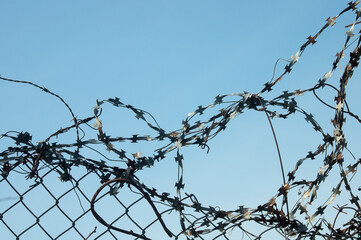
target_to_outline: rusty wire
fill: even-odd
[[[0,183],[7,183],[20,199],[13,204],[0,212],[0,222],[18,239],[32,228],[39,227],[51,239],[58,239],[68,232],[74,230],[81,239],[100,238],[109,233],[115,240],[127,234],[134,239],[151,239],[151,227],[158,224],[170,239],[230,239],[230,233],[236,229],[251,239],[260,239],[272,229],[287,239],[293,237],[297,239],[361,239],[361,207],[359,197],[351,185],[352,175],[356,174],[361,159],[355,157],[353,163],[345,167],[344,151],[347,147],[347,142],[343,132],[343,126],[347,115],[360,122],[360,117],[349,109],[346,99],[346,87],[359,63],[361,52],[361,35],[353,33],[355,25],[359,23],[361,12],[356,7],[361,1],[349,2],[347,7],[334,17],[327,19],[325,24],[314,36],[310,36],[286,65],[282,74],[276,78],[272,77],[257,94],[247,92],[234,94],[216,96],[214,101],[206,106],[200,106],[186,117],[179,129],[167,131],[161,128],[154,117],[146,111],[121,102],[119,98],[110,98],[98,101],[92,116],[82,119],[77,119],[68,104],[59,96],[47,89],[30,82],[0,77],[1,80],[32,85],[60,99],[72,114],[74,124],[49,135],[44,141],[34,145],[30,133],[11,131],[2,134],[1,138],[14,140],[14,145],[0,151]],[[283,183],[273,197],[255,208],[242,207],[232,210],[224,210],[216,207],[201,205],[195,194],[184,193],[182,147],[193,145],[210,150],[208,143],[227,127],[228,122],[248,110],[264,111],[271,127],[279,156]],[[265,94],[271,91],[273,87],[290,73],[308,46],[316,43],[316,39],[326,29],[333,26],[338,18],[348,12],[355,14],[355,20],[346,34],[346,39],[341,51],[336,54],[331,70],[318,80],[314,87],[286,92],[272,99],[266,99]],[[286,118],[293,114],[302,115],[315,131],[322,135],[323,141],[303,158],[298,160],[294,169],[285,175],[277,139],[271,122],[273,118]],[[142,120],[155,132],[155,136],[144,135],[120,136],[112,137],[105,132],[101,120],[102,108],[104,104],[110,104],[114,107],[127,109],[133,112],[136,118]],[[160,161],[164,161],[172,153],[178,165],[178,180],[175,185],[176,197],[167,192],[161,192],[139,181],[137,173],[147,167],[151,167]],[[297,99],[303,94],[314,94],[315,99],[334,111],[335,115],[332,121],[334,133],[326,133],[313,116],[298,105]],[[38,216],[28,206],[24,198],[29,192],[37,188],[45,189],[55,202],[48,210]],[[134,142],[159,141],[163,143],[163,147],[155,149],[153,156],[141,156],[134,152],[131,157],[122,149],[116,148],[113,144],[121,142]],[[53,209],[58,209],[72,224],[55,237],[41,223],[43,216]],[[20,205],[35,218],[34,224],[17,233],[6,220],[9,210]],[[315,207],[315,211],[307,209],[317,198],[318,189],[336,166],[338,167],[340,178],[327,201]],[[63,197],[74,191],[78,199],[83,198],[91,206],[76,218],[70,217],[59,204]],[[125,211],[116,220],[109,222],[99,215],[96,209],[101,199],[112,196]],[[105,145],[108,151],[118,156],[123,167],[116,166],[83,155],[82,148],[94,149],[92,145]],[[154,214],[154,220],[142,227],[129,212],[143,199]],[[59,197],[53,195],[45,181],[47,175],[57,174],[62,182],[72,182],[72,187]],[[343,56],[351,45],[350,40],[356,38],[354,49],[349,52],[350,57],[345,67],[338,87],[331,85],[327,81],[338,66]],[[316,169],[317,174],[314,180],[305,180],[300,176],[296,176],[301,165],[307,160],[317,159],[322,163],[321,169]],[[106,227],[95,237],[97,228],[90,228],[87,233],[79,231],[76,224],[82,219],[91,214],[98,222]],[[334,199],[341,195],[342,186],[346,190],[342,196],[348,195],[350,203],[335,207],[338,213],[334,219],[327,219],[324,214],[332,205]],[[12,173],[21,177],[21,173],[35,182],[26,190],[20,193],[8,178]],[[94,175],[100,180],[101,184],[92,196],[85,194],[80,186],[89,175]],[[327,86],[336,90],[335,105],[331,105],[322,100],[316,92]],[[74,128],[77,133],[76,142],[65,144],[50,141],[54,137],[65,133]],[[129,205],[124,204],[124,199],[117,197],[118,192],[127,189],[140,198]],[[97,139],[86,139],[86,135],[80,138],[79,132],[94,120],[92,131],[97,131]],[[175,212],[180,223],[178,227],[168,226],[165,216]],[[247,229],[246,224],[251,222],[263,226],[265,230],[257,234]],[[133,223],[137,230],[129,229],[116,225],[119,219],[125,219]],[[218,107],[220,111],[208,119],[201,119],[202,113]],[[86,169],[86,173],[79,177],[74,177],[72,171],[75,167]],[[289,196],[300,191],[300,198],[290,206]],[[347,210],[350,217],[342,224],[335,225]],[[237,97],[238,100],[226,101],[229,97]],[[272,109],[281,109],[280,113]]]

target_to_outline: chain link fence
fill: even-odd
[[[179,129],[168,131],[161,128],[154,117],[146,111],[124,103],[117,97],[98,101],[91,116],[84,119],[77,119],[71,108],[60,96],[45,88],[31,82],[0,77],[2,81],[31,85],[57,98],[66,106],[73,117],[72,125],[58,130],[43,141],[34,144],[31,133],[25,132],[9,131],[1,135],[1,141],[11,143],[0,152],[0,222],[1,239],[59,239],[238,239],[246,237],[250,239],[264,239],[270,231],[279,234],[285,239],[361,239],[361,207],[358,193],[360,189],[354,181],[361,159],[350,153],[346,159],[347,141],[342,131],[347,117],[361,123],[360,117],[350,110],[346,98],[346,87],[359,63],[361,53],[360,34],[355,32],[361,12],[357,8],[359,1],[351,2],[337,16],[328,18],[324,26],[313,36],[309,36],[298,52],[286,61],[283,73],[265,84],[259,93],[240,93],[216,96],[213,102],[205,106],[200,106],[186,117]],[[194,145],[208,152],[210,148],[208,143],[227,127],[228,122],[248,111],[264,112],[272,131],[278,154],[283,183],[272,198],[257,206],[249,207],[242,206],[232,211],[202,204],[195,195],[184,192],[182,147]],[[324,30],[333,26],[344,13],[354,14],[356,20],[347,27],[345,43],[336,55],[330,70],[317,81],[313,87],[291,91],[284,91],[281,95],[268,99],[267,94],[280,81],[290,73],[308,46],[316,43],[316,39]],[[292,114],[301,115],[324,140],[298,160],[293,170],[285,173],[276,135],[271,120],[275,118],[285,119]],[[133,112],[138,120],[142,120],[154,135],[113,136],[106,134],[101,120],[103,108],[106,104]],[[178,168],[178,173],[174,196],[169,192],[160,191],[139,179],[139,172],[169,158],[174,158]],[[331,122],[334,131],[329,133],[317,122],[312,114],[304,110],[298,103],[300,96],[314,94],[314,98],[335,114]],[[161,146],[151,155],[143,156],[138,152],[129,154],[120,146],[124,143],[160,142]],[[302,164],[316,159],[319,163],[314,179],[306,179],[297,175]],[[345,55],[349,56],[338,86],[331,85],[328,81]],[[336,181],[329,196],[320,202],[316,201],[320,187],[328,180],[331,175]],[[70,131],[76,132],[76,141],[69,143],[58,143],[53,139]],[[335,91],[335,104],[329,105],[317,94],[321,91]],[[333,207],[338,211],[331,219],[326,212]],[[90,132],[98,134],[96,139],[88,138]],[[90,153],[100,154],[104,160],[99,160]],[[211,117],[205,118],[203,112],[212,112]],[[105,147],[107,151],[96,150],[98,146]],[[258,231],[253,231],[257,225]]]

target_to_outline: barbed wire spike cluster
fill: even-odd
[[[60,129],[41,142],[33,143],[31,134],[27,132],[8,131],[0,136],[13,141],[14,145],[0,152],[0,183],[5,182],[11,184],[7,179],[10,174],[25,170],[27,179],[35,179],[35,187],[43,184],[44,175],[39,174],[41,170],[48,168],[57,173],[62,181],[75,183],[73,190],[81,192],[79,181],[74,178],[71,170],[75,167],[82,167],[88,170],[87,174],[93,174],[98,176],[102,185],[89,201],[90,207],[84,212],[91,212],[97,221],[107,228],[104,232],[118,232],[140,239],[150,239],[148,230],[155,224],[159,224],[171,239],[208,239],[208,235],[215,239],[230,239],[228,234],[236,228],[252,239],[260,239],[271,230],[275,230],[287,239],[291,237],[298,239],[314,239],[318,237],[326,239],[361,239],[361,208],[359,196],[355,192],[351,182],[361,162],[361,158],[355,159],[346,167],[343,151],[347,148],[347,141],[343,132],[343,126],[348,115],[361,123],[360,118],[350,110],[346,98],[346,87],[360,61],[361,49],[361,35],[354,32],[361,14],[357,7],[361,1],[349,2],[347,7],[334,17],[329,17],[323,27],[313,36],[308,36],[307,40],[287,62],[281,75],[267,82],[259,93],[255,94],[247,92],[216,96],[213,102],[205,106],[200,105],[184,119],[179,129],[167,131],[160,127],[155,118],[148,112],[130,105],[122,103],[118,97],[98,101],[93,110],[93,115],[83,119],[77,119],[69,105],[58,95],[45,88],[30,82],[0,77],[4,81],[26,84],[36,87],[58,98],[67,107],[74,121],[73,125]],[[249,110],[264,111],[273,130],[271,118],[286,118],[293,114],[301,114],[315,131],[322,135],[323,141],[303,158],[298,160],[293,170],[285,174],[283,169],[281,155],[279,155],[283,178],[283,183],[273,197],[261,205],[250,208],[242,206],[234,210],[224,210],[211,206],[207,207],[198,201],[196,195],[184,193],[183,162],[182,147],[194,145],[210,151],[209,142],[225,129],[230,121]],[[289,74],[302,56],[307,47],[316,43],[316,39],[327,29],[335,25],[338,18],[348,12],[353,12],[356,20],[347,27],[345,42],[332,64],[330,71],[323,75],[312,88],[287,91],[272,99],[267,99],[263,96],[273,90],[274,86]],[[109,194],[116,197],[121,205],[123,200],[117,198],[117,194],[122,188],[128,188],[146,201],[154,212],[155,220],[144,226],[139,226],[127,212],[135,203],[125,208],[126,214],[121,215],[136,223],[139,231],[124,229],[104,220],[95,209],[99,199]],[[127,109],[134,113],[136,118],[144,122],[154,132],[154,136],[136,134],[125,137],[118,136],[113,137],[105,132],[101,118],[104,104],[109,104],[117,108]],[[178,179],[175,185],[175,197],[171,193],[161,192],[140,182],[136,172],[152,166],[168,157],[172,152],[178,167]],[[298,105],[297,98],[306,94],[314,94],[316,99],[336,113],[332,120],[333,132],[327,134],[313,116]],[[315,203],[319,187],[336,167],[339,167],[340,179],[327,200],[312,211],[309,206]],[[124,149],[119,149],[116,144],[122,142],[140,143],[145,141],[157,141],[164,142],[163,147],[156,149],[152,156],[143,156],[139,153],[128,154]],[[109,151],[116,155],[121,165],[114,166],[110,163],[86,157],[83,153],[83,148],[96,150],[91,146],[102,144]],[[322,167],[317,169],[315,180],[304,180],[297,176],[298,170],[306,160],[322,159]],[[330,222],[323,217],[326,211],[340,194],[343,187],[351,202],[342,206],[337,206],[337,216]],[[328,81],[351,45],[357,45],[349,53],[349,59],[343,71],[338,87],[331,85]],[[63,144],[50,141],[54,137],[66,133],[76,129],[76,142]],[[171,229],[163,219],[165,213],[178,212],[180,224],[179,229]],[[320,98],[317,92],[326,89],[333,89],[336,93],[334,106],[328,104]],[[267,229],[259,234],[252,233],[243,226],[247,222],[257,223]],[[336,221],[344,211],[352,212],[348,221],[336,228]],[[9,208],[0,213],[0,220],[15,236],[19,237],[4,220]],[[289,194],[300,191],[300,197],[292,206],[289,200]],[[201,119],[204,113],[217,107],[219,111],[208,119]],[[86,139],[85,130],[96,131],[97,139]],[[81,235],[84,240],[95,234],[96,228],[87,236]],[[167,209],[161,212],[157,209],[160,204]],[[101,196],[100,194],[105,189],[109,190]],[[281,109],[279,112],[270,109]],[[277,139],[273,131],[277,146]],[[93,121],[93,127],[89,125]],[[25,193],[20,195],[21,199]]]

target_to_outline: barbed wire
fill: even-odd
[[[170,239],[229,239],[229,233],[237,229],[250,239],[260,239],[271,230],[276,231],[286,239],[293,237],[297,239],[361,239],[361,208],[359,196],[350,185],[360,163],[361,159],[353,156],[352,163],[345,167],[344,149],[348,150],[343,128],[347,115],[361,123],[360,117],[350,109],[346,100],[347,85],[359,63],[361,52],[361,33],[355,34],[355,26],[360,23],[361,11],[356,8],[361,1],[349,2],[347,7],[334,17],[329,17],[323,27],[313,36],[308,36],[307,40],[289,60],[281,59],[276,62],[271,80],[265,83],[263,89],[257,93],[244,92],[216,96],[213,102],[205,106],[200,105],[184,119],[179,129],[168,131],[163,129],[149,112],[121,102],[117,97],[97,101],[93,111],[93,115],[83,119],[76,118],[71,108],[60,96],[45,88],[31,82],[0,77],[4,81],[29,84],[58,98],[67,108],[72,116],[74,124],[50,134],[46,139],[36,144],[32,142],[32,135],[27,132],[9,131],[0,135],[0,139],[11,139],[15,144],[0,152],[0,162],[1,182],[12,183],[6,179],[12,172],[25,174],[27,179],[32,179],[36,182],[31,188],[44,185],[44,177],[51,172],[57,172],[61,181],[73,183],[71,191],[75,192],[80,203],[80,195],[86,199],[90,206],[86,211],[82,206],[84,214],[89,213],[106,229],[97,239],[107,231],[117,240],[117,232],[139,239],[149,239],[149,228],[158,223]],[[212,206],[207,207],[197,200],[196,195],[184,192],[183,163],[182,147],[193,145],[210,151],[209,142],[227,128],[228,122],[249,110],[264,111],[269,122],[277,149],[283,182],[273,197],[257,207],[249,208],[242,205],[237,209],[227,210]],[[341,50],[337,53],[330,70],[319,79],[313,87],[291,91],[285,91],[280,95],[268,100],[264,95],[291,72],[308,46],[316,43],[316,39],[327,29],[335,25],[338,18],[349,11],[355,15],[355,19],[346,32],[346,38]],[[272,124],[272,119],[277,118],[287,119],[292,114],[302,115],[315,131],[322,136],[322,142],[304,157],[298,160],[293,170],[285,174],[275,131]],[[154,136],[146,135],[117,136],[113,137],[105,132],[101,118],[105,103],[115,107],[129,110],[135,114],[135,118],[142,121],[154,132]],[[175,184],[176,196],[166,192],[161,192],[139,181],[137,173],[164,160],[172,153],[178,166],[178,176]],[[316,100],[335,112],[332,122],[333,133],[326,132],[310,113],[301,108],[297,101],[299,97],[306,94],[313,94]],[[108,222],[97,212],[96,207],[100,200],[107,196],[113,196],[126,211],[113,222]],[[152,156],[141,156],[140,152],[129,154],[124,150],[113,145],[121,142],[140,143],[149,141],[158,141],[163,143],[162,147],[155,149]],[[154,220],[145,225],[139,224],[129,213],[130,209],[143,199],[154,213]],[[339,170],[339,178],[330,195],[321,205],[314,206],[320,186],[325,183],[330,174],[337,166]],[[316,177],[312,180],[305,180],[296,174],[305,161],[317,159],[323,162],[321,168],[316,170]],[[82,192],[79,184],[88,174],[96,175],[102,184],[91,198]],[[354,44],[354,49],[349,51],[349,58],[337,87],[327,82],[349,49]],[[63,143],[51,142],[52,138],[64,134],[72,129],[76,129],[76,141],[72,143]],[[116,196],[123,188],[140,197],[128,206]],[[323,89],[333,89],[336,94],[334,105],[328,104],[316,93]],[[111,158],[95,149],[94,145],[104,145],[109,152],[116,155],[120,165],[114,166],[110,163]],[[178,213],[179,227],[175,229],[169,227],[163,216],[174,212]],[[13,187],[21,199],[14,204],[21,204],[36,217],[36,224],[52,239],[57,239],[49,235],[39,222],[40,216],[36,216],[22,200],[27,191],[21,194]],[[84,147],[96,152],[110,161],[105,162],[90,158],[83,154]],[[124,217],[136,226],[136,230],[115,226],[116,221]],[[333,203],[336,198],[341,196],[341,188],[345,188],[343,195],[349,197],[350,203],[335,207]],[[247,223],[255,223],[265,228],[260,234],[253,233],[245,227]],[[0,213],[0,221],[18,238],[32,226],[17,235],[4,220],[9,208]],[[81,167],[87,170],[86,174],[78,179],[74,178],[71,171],[76,167]],[[283,73],[275,79],[275,72],[280,60],[286,60]],[[324,214],[332,206],[338,211],[335,219],[327,219]],[[347,212],[351,213],[344,223],[335,227],[340,215]],[[201,115],[213,109],[219,109],[216,113],[206,120]],[[84,129],[97,132],[97,139],[88,138]],[[82,234],[76,230],[83,239],[88,239],[96,233],[97,227],[89,234]],[[74,220],[69,217],[75,229],[75,223],[85,214]],[[291,203],[290,199],[297,195],[299,199]],[[58,203],[61,199],[53,196],[59,209]],[[93,127],[88,124],[94,120]],[[312,205],[315,211],[308,209]],[[46,174],[41,172],[47,168]],[[62,234],[70,230],[66,229]]]

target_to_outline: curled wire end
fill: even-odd
[[[207,146],[207,155],[209,153],[210,149],[210,147],[205,143],[204,142],[201,146],[201,149],[205,149]]]
[[[127,183],[129,187],[131,185],[134,187],[139,190],[139,191],[151,206],[153,210],[156,215],[158,220],[169,237],[173,237],[173,234],[166,226],[161,216],[152,201],[147,193],[133,180],[121,178],[116,178],[106,182],[99,187],[95,193],[90,203],[90,208],[93,215],[99,222],[110,229],[139,238],[147,240],[152,240],[143,235],[139,234],[138,234],[131,230],[126,230],[113,226],[105,221],[99,214],[95,211],[94,206],[96,199],[99,194],[104,188],[112,183],[117,182],[121,183],[122,184]]]

